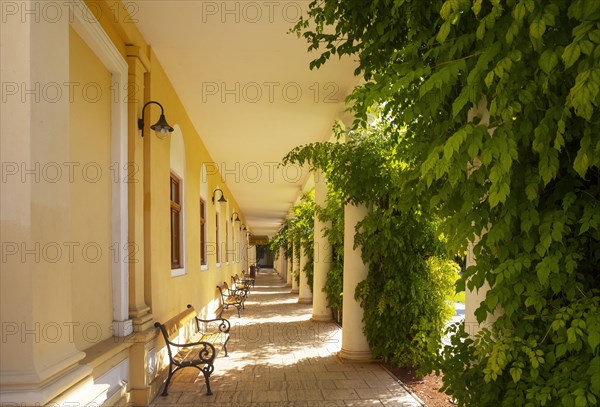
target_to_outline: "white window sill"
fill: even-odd
[[[216,267],[219,268],[221,268],[221,263],[216,263]]]
[[[209,269],[208,265],[201,265],[200,270],[203,271],[207,270]]]
[[[186,275],[186,271],[185,268],[180,268],[176,269],[171,269],[171,277],[177,277],[181,276]]]

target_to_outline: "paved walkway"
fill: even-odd
[[[196,406],[280,407],[379,406],[410,407],[423,405],[409,394],[397,380],[376,363],[342,363],[336,355],[341,349],[341,330],[335,323],[319,323],[310,321],[311,305],[297,304],[297,296],[289,293],[289,287],[271,270],[263,269],[257,277],[256,286],[251,292],[240,318],[233,312],[227,312],[223,315],[230,320],[232,326],[228,358],[221,353],[215,364],[215,371],[211,377],[212,396],[207,397],[203,377],[194,369],[185,369],[175,375],[167,397],[157,397],[154,402],[155,407],[170,405],[181,407]]]

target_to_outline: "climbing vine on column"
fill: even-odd
[[[331,246],[332,256],[330,269],[327,274],[324,289],[327,297],[328,303],[339,323],[341,322],[342,303],[343,293],[343,268],[344,246],[344,212],[343,197],[340,191],[333,186],[330,182],[328,185],[325,207],[315,206],[315,212],[322,222],[328,222],[329,226],[324,229],[324,235]],[[328,261],[328,259],[320,259],[320,261]]]
[[[398,129],[391,129],[387,121],[380,121],[363,130],[346,132],[339,127],[335,129],[338,136],[346,139],[346,143],[315,143],[295,148],[284,158],[283,163],[309,164],[325,173],[329,188],[338,193],[329,196],[340,200],[336,203],[330,203],[324,211],[317,211],[319,215],[343,218],[343,203],[364,204],[369,208],[369,213],[357,226],[356,235],[353,239],[354,246],[361,248],[363,262],[369,266],[368,278],[357,286],[356,292],[363,309],[364,331],[374,356],[390,360],[401,365],[419,365],[430,353],[430,349],[439,348],[445,324],[453,313],[453,306],[446,300],[452,296],[458,269],[455,263],[447,258],[443,239],[438,233],[436,219],[404,200],[396,187],[409,165],[399,159],[395,147]],[[331,228],[327,233],[332,237],[343,236],[343,223],[340,230]]]
[[[296,31],[308,41],[309,49],[320,51],[310,66],[318,68],[334,55],[348,55],[359,60],[356,72],[365,79],[349,98],[356,118],[355,128],[368,127],[368,114],[375,105],[390,125],[386,132],[392,135],[394,126],[406,130],[398,134],[393,148],[409,166],[394,186],[403,199],[426,214],[437,215],[449,245],[459,251],[467,241],[475,242],[476,265],[467,269],[460,284],[476,290],[487,282],[491,288],[475,314],[482,324],[497,310],[498,319],[471,338],[459,327],[451,346],[446,347],[431,367],[444,370],[445,390],[462,405],[491,406],[533,405],[596,406],[600,395],[600,150],[600,1],[588,0],[378,0],[367,3],[361,0],[321,0],[310,3],[308,15],[296,25]]]
[[[272,251],[277,252],[280,247],[293,247],[293,253],[286,251],[286,256],[293,255],[294,259],[299,262],[301,249],[307,256],[307,261],[302,270],[294,270],[294,277],[299,283],[300,272],[306,273],[308,283],[311,289],[313,288],[314,264],[314,214],[315,210],[314,191],[311,191],[303,196],[299,203],[292,208],[293,217],[286,220],[284,224],[276,236],[272,239],[269,244]]]

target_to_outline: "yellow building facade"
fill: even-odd
[[[2,192],[1,197],[2,245],[1,300],[2,339],[0,404],[5,405],[85,404],[123,404],[148,405],[156,395],[164,377],[164,341],[152,324],[171,318],[191,303],[203,316],[214,316],[220,307],[216,285],[248,269],[248,238],[240,226],[246,220],[229,188],[211,164],[212,159],[161,66],[120,1],[3,2],[1,35],[2,81]],[[154,103],[141,110],[148,101],[160,101],[173,131],[165,140],[156,136],[149,126],[159,119],[160,110]],[[143,112],[145,121],[142,132],[137,127]],[[228,202],[218,203],[222,192]],[[174,249],[173,233],[179,235]]]

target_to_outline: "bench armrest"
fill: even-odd
[[[213,322],[219,322],[218,327],[220,332],[225,333],[229,333],[230,329],[230,323],[227,319],[223,318],[209,319],[208,320],[202,319],[196,316],[196,320],[197,324],[201,323],[205,323],[207,324]]]
[[[159,322],[155,322],[155,327],[160,329],[161,332],[166,343],[170,360],[173,361],[175,354],[172,353],[171,347],[178,348],[185,348],[197,346],[201,346],[201,349],[199,349],[199,360],[203,363],[207,363],[212,364],[217,354],[215,347],[211,343],[202,341],[192,342],[181,344],[171,341],[168,336],[167,331],[164,325]]]
[[[190,347],[203,346],[199,349],[198,354],[200,362],[210,364],[212,364],[216,357],[217,353],[216,349],[211,343],[202,341],[186,343],[187,344],[180,344],[169,341],[167,346],[171,346],[179,348],[185,348]],[[177,351],[174,352],[177,353]]]

